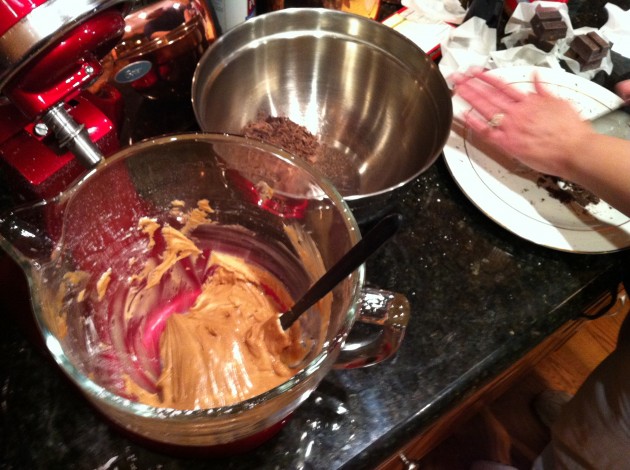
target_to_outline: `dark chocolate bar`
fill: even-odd
[[[585,62],[573,49],[570,49],[564,54],[566,58],[570,58],[578,62],[580,67],[580,71],[588,71],[600,67],[601,63],[603,59],[601,58],[593,60],[589,62]]]
[[[555,41],[565,37],[568,29],[564,21],[545,21],[537,20],[535,16],[530,23],[534,33],[540,40],[547,41]]]
[[[601,65],[602,59],[600,58],[587,63],[580,63],[580,71],[587,71],[595,69],[600,67]]]
[[[538,17],[542,21],[561,21],[562,17],[558,9],[551,7],[543,7],[539,5],[535,11],[535,17]]]
[[[529,34],[527,38],[524,42],[526,44],[531,44],[545,52],[550,52],[553,48],[556,42],[551,41],[541,40],[533,34]]]
[[[607,55],[610,50],[611,45],[595,32],[591,32],[586,34],[575,36],[570,45],[570,50],[564,55],[580,62],[580,70],[583,71],[591,70],[599,67],[602,61]]]
[[[579,35],[575,36],[571,43],[570,48],[582,59],[584,63],[587,63],[602,57],[602,50],[597,43],[592,40],[586,35]]]
[[[592,40],[597,43],[599,47],[603,49],[607,52],[611,49],[612,45],[613,44],[607,41],[603,38],[597,33],[597,32],[593,31],[586,34]]]

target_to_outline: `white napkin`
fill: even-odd
[[[501,41],[508,48],[513,47],[526,38],[532,33],[530,22],[534,15],[537,6],[556,8],[560,13],[567,27],[567,38],[573,37],[573,33],[570,19],[568,13],[568,8],[565,3],[546,1],[536,1],[531,3],[525,2],[518,3],[512,15],[508,20],[505,26],[505,36]]]
[[[580,71],[580,63],[563,55],[570,49],[570,43],[567,41],[563,41],[558,45],[556,53],[557,56],[562,58],[573,73],[577,75],[591,80],[597,72],[603,70],[608,74],[612,73],[613,65],[610,53],[604,58],[598,68],[584,72]],[[587,34],[588,32],[595,31],[605,40],[610,41],[610,38],[606,35],[594,28],[584,27],[574,30],[574,35],[578,35]]]
[[[505,50],[495,51],[490,53],[493,68],[498,68],[514,66],[522,66],[531,65],[556,69],[562,68],[559,62],[555,56],[545,52],[530,44],[514,47]]]
[[[578,30],[573,30],[568,13],[568,7],[564,3],[544,1],[537,1],[530,3],[519,3],[512,16],[508,21],[505,28],[506,35],[501,41],[508,47],[508,52],[532,32],[530,22],[534,15],[537,5],[557,8],[567,26],[567,32],[566,37],[556,41],[552,50],[547,53],[539,52],[546,54],[546,58],[536,57],[541,61],[537,64],[531,62],[532,65],[548,66],[555,68],[560,66],[560,61],[564,61],[573,73],[586,79],[591,80],[598,72],[603,70],[608,74],[612,73],[613,64],[609,53],[603,60],[598,68],[586,71],[581,71],[579,62],[564,56],[569,49],[571,42],[575,36],[585,34],[592,31],[596,31],[606,40],[610,41],[609,36],[594,28],[585,27]],[[519,65],[524,65],[522,60]]]
[[[442,59],[439,64],[439,68],[444,77],[448,77],[455,72],[466,72],[471,66],[487,68],[493,68],[490,63],[491,59],[490,55],[492,51],[496,51],[496,29],[488,27],[484,19],[476,17],[471,17],[463,24],[449,32],[448,36],[441,44]]]
[[[462,6],[459,0],[403,0],[401,4],[421,14],[426,18],[437,21],[442,21],[453,24],[461,24],[466,14],[466,10]]]
[[[605,7],[608,13],[608,20],[604,26],[600,30],[607,39],[613,43],[612,50],[625,57],[630,58],[630,10],[625,11],[613,4],[607,3]]]
[[[581,72],[577,62],[564,56],[574,36],[596,30],[592,28],[582,28],[574,31],[569,17],[567,5],[559,2],[543,1],[520,2],[505,27],[506,36],[502,40],[507,49],[496,51],[496,30],[487,27],[484,20],[473,17],[451,32],[441,46],[443,58],[439,65],[440,70],[447,79],[453,72],[464,72],[471,66],[482,67],[488,69],[527,65],[548,67],[554,69],[561,68],[561,61],[564,61],[573,73],[589,80],[601,69],[610,74],[612,70],[612,61],[609,53],[597,69]],[[557,8],[567,25],[567,37],[557,41],[551,52],[545,52],[532,45],[518,45],[532,32],[530,22],[538,5]],[[609,11],[609,22],[597,33],[607,40],[613,42],[613,50],[623,54],[614,48],[620,48],[628,53],[630,48],[630,12],[625,12],[607,3],[606,7]]]

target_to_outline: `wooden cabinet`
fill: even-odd
[[[505,371],[461,400],[459,404],[446,413],[421,434],[410,439],[408,443],[378,467],[379,470],[396,470],[414,468],[434,468],[421,465],[414,467],[415,464],[423,459],[455,430],[477,415],[487,413],[487,407],[517,384],[543,360],[562,348],[582,328],[588,324],[590,328],[599,322],[595,318],[605,317],[614,318],[614,322],[605,323],[603,318],[599,321],[601,331],[595,333],[595,338],[580,345],[583,354],[591,358],[603,356],[614,347],[618,327],[627,313],[630,302],[621,284],[616,292],[604,295],[594,303],[585,313],[574,320],[568,322]],[[408,462],[404,465],[401,453]],[[594,351],[587,350],[591,345]],[[524,409],[523,414],[530,410]]]

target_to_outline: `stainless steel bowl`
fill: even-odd
[[[357,185],[351,189],[337,187],[359,221],[377,214],[394,196],[394,192],[426,170],[439,156],[447,139],[452,119],[451,95],[445,81],[434,62],[412,42],[392,29],[372,20],[351,14],[328,9],[283,9],[247,21],[227,32],[204,53],[194,74],[192,86],[192,101],[198,123],[203,131],[241,134],[245,126],[262,115],[281,116],[305,127],[325,145],[336,150],[337,158],[347,159]],[[334,169],[326,175],[336,184]]]

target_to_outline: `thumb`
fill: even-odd
[[[615,87],[615,90],[620,97],[627,103],[630,102],[630,79],[619,82]]]

